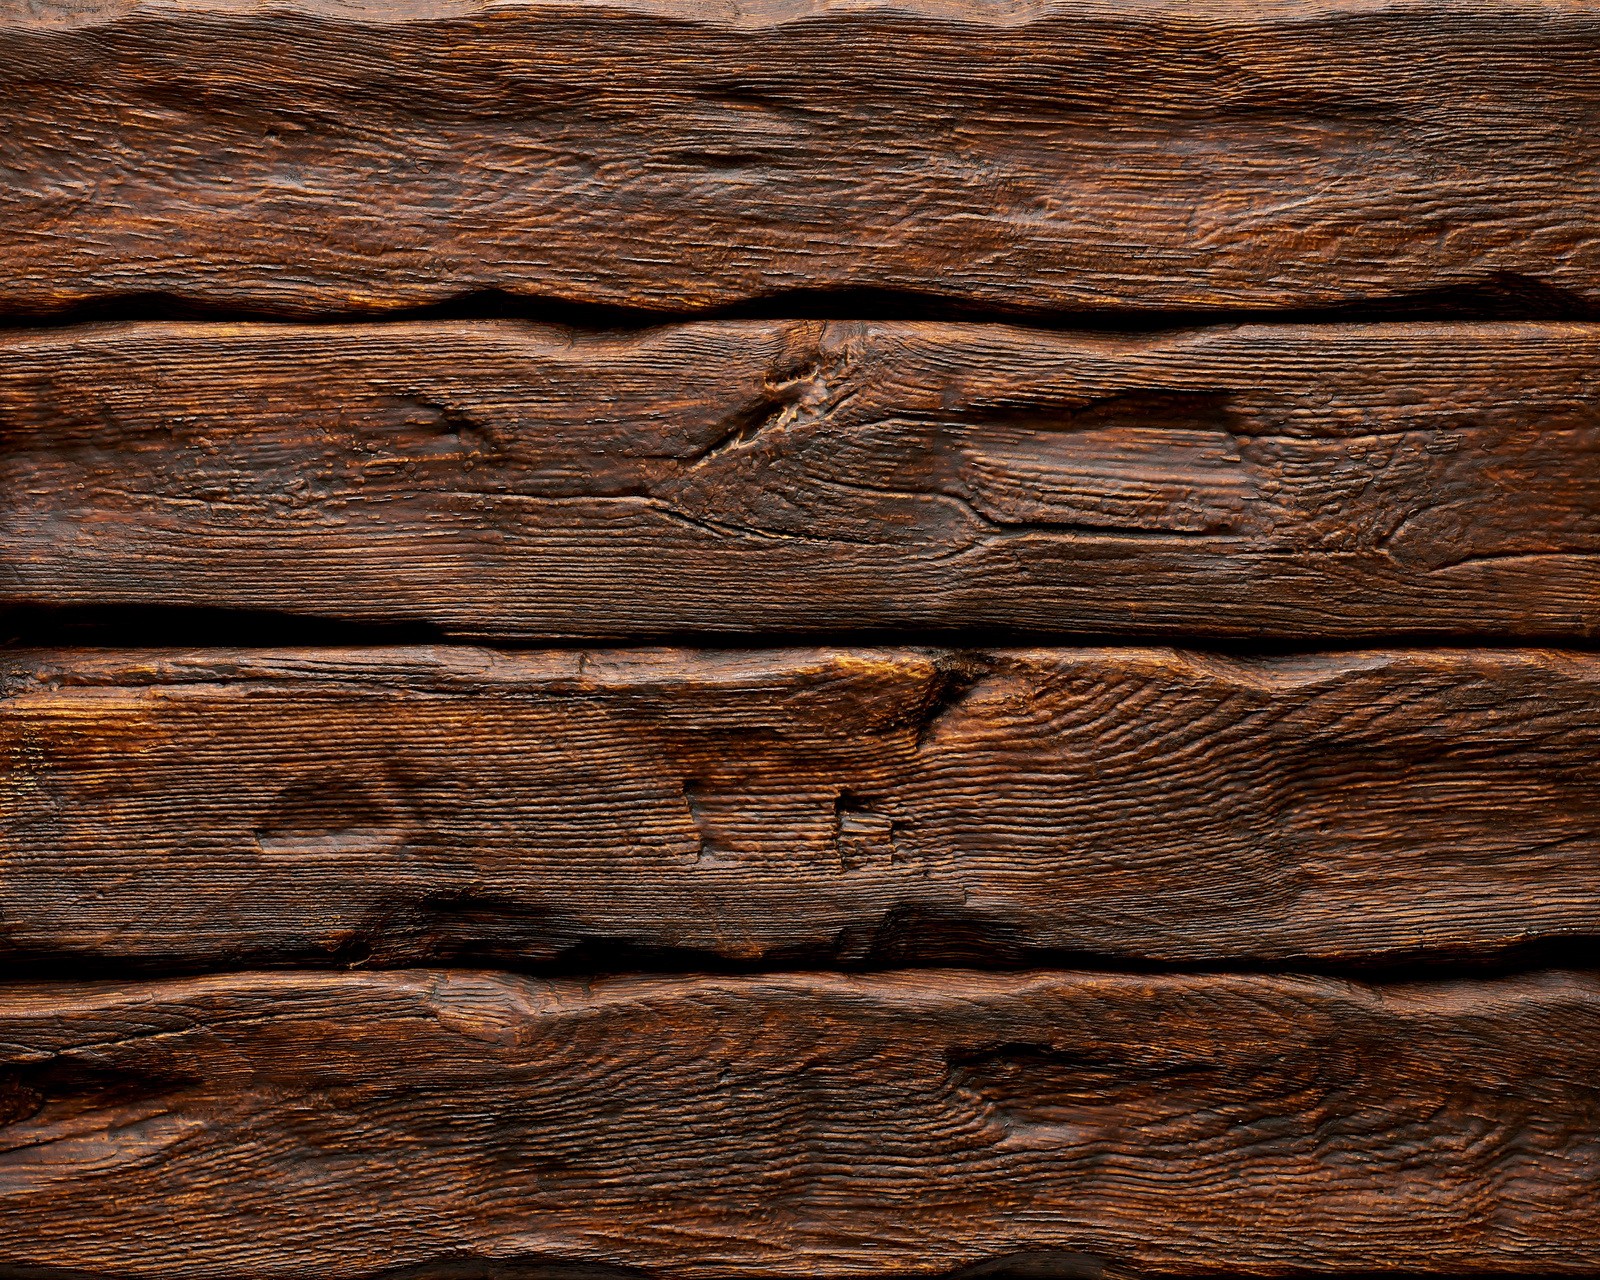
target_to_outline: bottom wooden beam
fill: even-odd
[[[1077,1253],[1148,1273],[1273,1275],[1367,1270],[1578,1273],[1600,1267],[1600,981],[1564,974],[1377,988],[1314,978],[965,973],[613,979],[585,985],[464,971],[215,976],[140,985],[43,985],[0,993],[0,1259],[10,1266],[124,1278],[365,1277],[397,1269],[493,1262],[600,1265],[667,1277],[932,1275],[1012,1254]]]

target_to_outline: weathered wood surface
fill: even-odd
[[[1594,93],[1600,14],[1584,0],[1074,0],[1073,4],[910,1],[881,9],[825,0],[707,3],[696,0],[527,0],[486,10],[467,3],[187,0],[139,8],[123,0],[50,0],[7,6],[1,23],[0,308],[46,311],[96,299],[160,293],[216,306],[303,313],[408,307],[479,290],[680,313],[793,291],[872,289],[1013,310],[1317,307],[1479,290],[1527,296],[1535,307],[1593,307],[1600,299],[1600,101]]]
[[[648,651],[515,653],[425,649],[6,654],[0,664],[0,946],[8,960],[115,973],[131,962],[170,968],[352,961],[615,965],[657,948],[749,963],[1036,962],[1064,952],[1187,962],[1447,958],[1600,935],[1600,776],[1600,656],[1505,652],[1401,652],[1248,660],[1140,649],[939,652],[841,649],[743,653]]]
[[[357,975],[235,975],[143,985],[48,986],[0,991],[0,1251],[8,1263],[125,1280],[342,1279],[424,1264],[495,1260],[601,1264],[659,1277],[895,1277],[934,1273],[1016,1252],[1065,1251],[1152,1273],[1224,1276],[1403,1270],[1591,1274],[1600,1264],[1600,986],[1592,975],[1547,974],[1489,982],[1370,988],[1327,980],[1232,976],[981,975],[949,970],[853,979],[819,975],[553,982],[461,971]]]
[[[150,605],[273,611],[367,622],[428,622],[453,633],[570,636],[994,626],[1094,635],[1369,636],[1410,632],[1568,638],[1600,635],[1600,324],[1246,326],[1120,338],[982,325],[746,321],[603,334],[509,322],[321,326],[178,324],[77,327],[0,336],[0,602],[44,606]]]

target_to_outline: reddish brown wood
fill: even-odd
[[[1600,17],[1587,0],[1077,0],[1073,3],[911,1],[888,8],[818,0],[463,3],[200,0],[136,7],[127,0],[57,0],[8,7],[0,24],[0,71],[8,88],[0,115],[0,308],[48,311],[87,301],[163,294],[215,306],[304,314],[410,307],[477,291],[680,313],[800,291],[871,289],[1004,310],[1303,308],[1484,293],[1512,296],[1537,309],[1592,308],[1600,297],[1600,124],[1593,87]]]
[[[0,710],[0,945],[8,958],[118,973],[129,961],[161,966],[469,961],[617,966],[666,948],[677,965],[724,961],[855,965],[1039,959],[1068,952],[1184,963],[1449,959],[1600,935],[1599,656],[1504,652],[1394,652],[1247,660],[1139,649],[947,652],[831,649],[739,654],[654,651],[517,653],[440,649],[8,654]]]
[[[190,606],[433,626],[473,635],[621,636],[997,626],[1104,635],[1363,636],[1402,633],[1580,638],[1600,631],[1600,325],[1257,326],[1120,338],[993,326],[798,322],[708,322],[627,334],[512,324],[130,325],[15,333],[0,339],[0,601],[41,607]]]
[[[0,16],[0,317],[390,318],[381,323],[81,323],[0,332],[0,605],[10,617],[415,624],[424,634],[501,639],[783,638],[883,631],[1210,638],[1591,640],[1600,634],[1600,325],[1556,321],[1600,316],[1600,9],[1585,0],[692,0],[28,0]],[[970,972],[930,964],[1239,968],[1469,963],[1578,955],[1600,936],[1600,654],[1521,649],[1393,649],[1271,658],[1128,648],[484,649],[444,647],[0,652],[0,1276],[0,1280],[903,1280],[1016,1266],[1047,1279],[1600,1275],[1600,983],[1591,972],[1389,984],[1224,973]],[[1529,315],[1545,323],[1169,325],[1264,318]],[[814,972],[594,978],[640,966]],[[589,974],[584,981],[410,966],[481,964]],[[1029,320],[1042,327],[868,320],[868,314]],[[1043,327],[1111,318],[1153,331],[1096,334]],[[592,326],[449,320],[493,312]]]
[[[414,1266],[417,1274],[484,1274],[492,1264],[577,1263],[675,1279],[926,1276],[1015,1253],[1058,1251],[1157,1276],[1322,1275],[1342,1270],[1591,1274],[1600,1264],[1600,990],[1592,976],[1554,974],[1489,982],[1371,988],[1316,979],[930,973],[854,979],[816,975],[546,983],[478,973],[240,975],[145,985],[51,986],[0,991],[0,1250],[8,1263],[124,1280],[346,1280]]]

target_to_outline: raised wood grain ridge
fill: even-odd
[[[1511,652],[1398,652],[1245,660],[1150,649],[941,651],[831,649],[749,653],[651,651],[500,653],[458,648],[7,654],[0,658],[0,947],[7,959],[121,972],[129,962],[168,967],[459,961],[537,964],[632,949],[685,951],[742,962],[868,965],[1039,960],[1061,951],[1169,962],[1451,957],[1600,934],[1600,776],[1600,655]]]
[[[980,626],[1094,635],[1363,636],[1402,633],[1588,637],[1600,630],[1600,324],[1425,324],[1222,327],[1140,337],[1054,333],[994,325],[716,321],[616,334],[510,322],[332,326],[173,324],[95,326],[0,334],[0,603],[55,607],[126,605],[274,611],[365,622],[426,622],[456,634],[590,637]]]
[[[683,313],[791,292],[873,289],[1002,310],[1300,308],[1489,291],[1523,296],[1543,309],[1600,304],[1600,11],[1578,0],[1074,0],[1069,4],[766,2],[532,0],[489,7],[458,3],[189,0],[142,6],[119,0],[9,4],[0,23],[0,264],[0,309],[46,312],[100,299],[156,294],[217,306],[306,315],[414,306],[477,291]]]
[[[548,983],[504,975],[422,972],[354,975],[234,975],[142,985],[47,986],[0,991],[0,1249],[7,1262],[120,1280],[345,1280],[403,1267],[494,1260],[607,1265],[658,1278],[909,1277],[1023,1251],[1085,1254],[1158,1276],[1316,1275],[1355,1269],[1592,1274],[1600,1261],[1600,993],[1593,975],[1546,974],[1488,982],[1372,988],[1326,980],[1231,976],[982,975],[949,970],[858,979],[823,974]]]

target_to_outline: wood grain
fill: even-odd
[[[58,608],[112,605],[267,611],[370,623],[427,623],[454,634],[586,637],[997,627],[1086,635],[1347,636],[1488,634],[1572,640],[1600,632],[1600,324],[1426,324],[1220,327],[1148,336],[1083,335],[974,324],[716,321],[622,333],[501,322],[332,326],[175,324],[74,327],[0,335],[0,603]]]
[[[1081,0],[1072,4],[911,1],[877,8],[836,0],[703,3],[699,0],[528,0],[487,9],[467,3],[187,0],[141,7],[124,0],[32,0],[4,8],[0,70],[10,91],[0,113],[0,308],[42,313],[89,301],[158,295],[218,307],[307,315],[413,306],[480,291],[678,314],[794,292],[867,290],[1008,311],[1309,308],[1478,293],[1519,297],[1545,314],[1600,301],[1600,102],[1594,92],[1600,14],[1584,0]]]
[[[116,974],[132,963],[169,969],[352,962],[625,965],[661,950],[692,967],[713,958],[750,964],[1030,963],[1068,952],[1172,963],[1453,959],[1600,936],[1600,779],[1600,656],[1525,652],[1386,652],[1255,660],[1133,649],[968,652],[838,649],[745,653],[650,651],[503,653],[457,648],[8,654],[0,662],[7,696],[0,703],[0,946],[10,960]]]
[[[7,1261],[64,1274],[162,1280],[332,1279],[487,1262],[588,1263],[658,1277],[905,1277],[1020,1253],[1056,1250],[1160,1276],[1317,1275],[1345,1270],[1591,1274],[1600,1262],[1600,988],[1592,976],[1548,974],[1490,982],[1372,988],[1324,980],[1231,976],[982,975],[953,971],[856,979],[819,975],[555,982],[461,971],[361,975],[239,975],[144,985],[49,986],[0,992],[0,1246]]]

